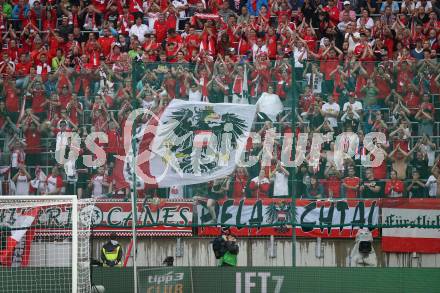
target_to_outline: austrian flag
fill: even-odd
[[[133,171],[137,167],[136,186],[138,190],[144,187],[167,187],[202,183],[227,176],[231,174],[239,161],[244,150],[255,115],[256,109],[255,105],[197,102],[174,99],[159,117],[153,118],[141,125],[137,125],[134,137],[136,148],[128,150],[123,162],[116,163],[116,181],[125,181],[116,183],[117,188],[132,183]]]
[[[16,248],[20,243],[20,242],[24,241],[24,248],[23,252],[21,256],[21,266],[27,266],[29,261],[30,251],[33,237],[35,233],[34,229],[30,228],[34,222],[38,215],[40,208],[36,207],[25,211],[22,215],[18,216],[15,222],[11,227],[11,235],[7,237],[5,247],[2,247],[0,251],[0,264],[6,266],[12,266],[14,252]],[[2,230],[2,236],[6,232]]]

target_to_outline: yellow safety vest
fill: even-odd
[[[105,248],[102,248],[102,251],[104,255],[106,260],[110,262],[115,262],[117,259],[119,253],[120,247],[119,245],[115,250],[111,251],[106,251]],[[116,265],[114,266],[121,266],[122,264],[120,263]],[[105,266],[109,266],[105,263],[104,264]]]

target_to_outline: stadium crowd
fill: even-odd
[[[199,196],[216,200],[227,196],[235,198],[252,197],[257,198],[291,196],[310,198],[434,197],[439,195],[440,163],[436,155],[439,135],[440,43],[440,1],[354,0],[350,1],[280,0],[150,0],[66,0],[54,1],[0,0],[0,31],[2,38],[0,93],[0,131],[3,144],[1,155],[2,194],[77,194],[81,197],[115,196],[126,193],[126,188],[118,189],[113,174],[116,153],[121,154],[124,122],[132,109],[143,107],[160,113],[173,98],[219,103],[257,103],[259,114],[253,129],[263,136],[273,126],[282,134],[303,132],[339,133],[350,130],[360,136],[360,145],[354,157],[345,159],[343,169],[335,168],[334,143],[324,143],[319,165],[314,167],[304,164],[295,171],[280,163],[282,141],[277,139],[273,158],[269,167],[238,168],[230,177],[195,186],[177,186],[167,189],[146,190],[145,195],[173,198]],[[87,134],[98,130],[106,132],[110,140],[104,146],[108,156],[107,165],[95,169],[84,166],[81,159],[72,165],[57,165],[54,155],[55,146],[65,132],[75,131],[82,137],[80,154],[86,154],[85,141]],[[373,131],[386,133],[387,143],[375,142],[386,158],[379,167],[364,169],[361,165],[367,154],[363,141],[364,135]],[[248,154],[258,154],[262,147],[261,142],[251,140],[245,149]]]

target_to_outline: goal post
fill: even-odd
[[[93,200],[78,200],[75,195],[37,196],[0,196],[0,281],[7,292],[71,292],[75,293],[90,292],[91,288],[90,271],[90,229],[93,219]]]

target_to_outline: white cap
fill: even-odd
[[[350,5],[351,4],[350,1],[345,1],[344,0],[343,5]]]

